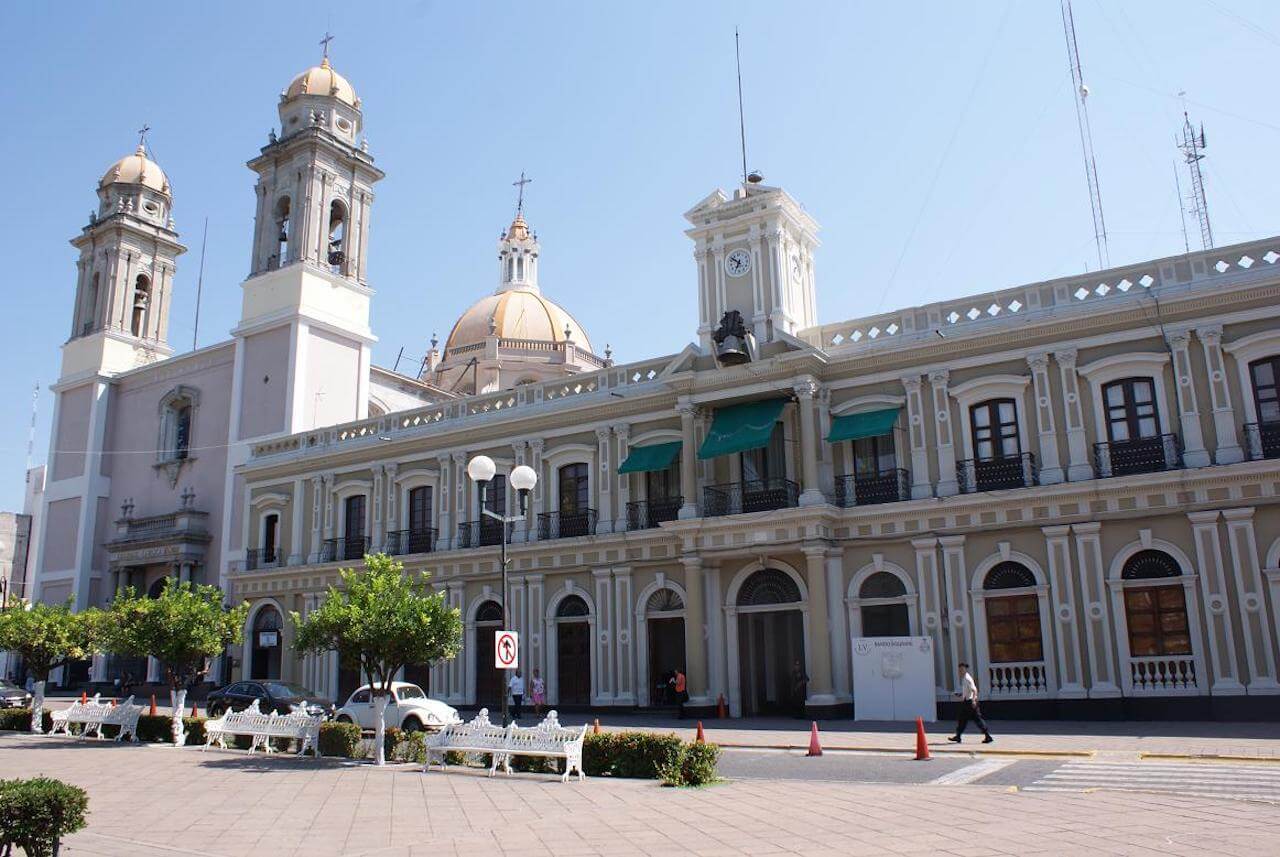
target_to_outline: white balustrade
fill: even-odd
[[[1199,691],[1194,655],[1136,656],[1129,659],[1133,695],[1163,696],[1174,695],[1196,695]]]
[[[986,694],[990,699],[1013,698],[1031,698],[1048,696],[1049,691],[1046,667],[1044,661],[1010,662],[993,664],[989,666]]]

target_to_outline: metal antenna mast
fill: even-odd
[[[1075,91],[1074,97],[1091,208],[1099,265],[1103,268],[1109,267],[1109,255],[1106,230],[1087,108],[1088,87],[1083,81],[1070,0],[1062,0],[1061,7],[1065,37],[1067,44],[1070,71]]]
[[[206,216],[204,222],[198,278],[197,283],[197,290],[194,325],[193,332],[193,350],[198,349],[198,332],[199,324],[203,274],[207,241],[207,235],[208,217]]]
[[[39,385],[37,381],[33,387],[31,419],[29,429],[29,434],[26,459],[26,465],[27,471],[31,469],[32,465],[36,428],[39,391]]]
[[[1191,183],[1190,212],[1196,216],[1199,224],[1203,249],[1207,250],[1212,248],[1214,244],[1200,162],[1205,157],[1204,152],[1206,145],[1203,123],[1197,133],[1184,110],[1184,121],[1181,138],[1177,145],[1182,152],[1190,175]]]
[[[1185,213],[1184,200],[1181,191],[1177,162],[1174,163],[1175,186],[1178,203],[1185,252],[1189,253],[1190,251]]]
[[[739,39],[739,31],[735,26],[735,57],[737,72],[737,81],[739,108],[741,154],[742,162],[742,181],[745,188],[748,180],[748,174],[745,141],[745,124],[743,102]]]

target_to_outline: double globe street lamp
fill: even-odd
[[[518,514],[513,516],[498,513],[489,508],[488,489],[496,474],[496,465],[492,458],[484,455],[477,455],[468,462],[467,473],[479,490],[481,515],[499,522],[500,529],[500,561],[502,580],[502,631],[509,631],[508,610],[509,599],[508,586],[508,526],[526,519],[528,499],[538,480],[537,474],[531,467],[520,465],[511,470],[508,483],[516,490]],[[505,674],[501,691],[501,713],[503,726],[508,725],[508,681]]]

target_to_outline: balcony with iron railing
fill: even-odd
[[[363,559],[370,549],[370,539],[365,536],[345,536],[323,540],[321,547],[319,562],[351,561]]]
[[[466,549],[499,545],[503,539],[503,524],[495,520],[485,519],[478,521],[459,522],[456,548],[461,549]],[[506,539],[510,542],[512,531],[512,524],[506,524]]]
[[[1031,487],[1039,483],[1034,454],[1028,452],[1010,456],[968,459],[957,462],[957,478],[960,491],[964,493]]]
[[[1120,441],[1099,442],[1094,445],[1094,458],[1095,472],[1099,478],[1165,471],[1179,468],[1182,464],[1181,444],[1178,434],[1170,433],[1146,438],[1136,438]]]
[[[588,508],[571,512],[556,511],[538,514],[538,540],[578,537],[595,534],[597,520],[597,510]]]
[[[910,499],[910,472],[901,468],[895,468],[875,472],[840,475],[835,478],[835,501],[837,506],[850,507],[889,503]]]
[[[1246,450],[1249,460],[1259,460],[1280,458],[1280,420],[1247,423],[1243,426],[1246,443]]]
[[[683,497],[672,497],[633,501],[626,503],[626,518],[628,530],[638,530],[655,528],[665,521],[676,520],[683,505]]]
[[[703,515],[710,517],[774,510],[798,506],[799,492],[797,483],[777,477],[749,481],[706,486],[703,490]]]
[[[408,529],[396,531],[389,531],[386,535],[385,552],[390,555],[401,555],[425,553],[431,553],[435,548],[438,533],[435,528],[423,528],[421,529]]]
[[[279,567],[283,565],[284,555],[278,548],[250,548],[245,551],[244,570],[249,571]]]

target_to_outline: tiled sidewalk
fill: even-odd
[[[759,781],[730,783],[698,790],[670,790],[649,782],[597,779],[565,785],[550,777],[519,775],[489,779],[474,770],[422,774],[411,768],[375,769],[370,766],[163,747],[142,747],[1,735],[0,776],[48,774],[82,786],[90,792],[90,827],[70,839],[63,853],[72,857],[131,854],[140,857],[168,855],[367,855],[379,857],[547,853],[559,855],[782,854],[825,855],[1098,855],[1255,855],[1273,849],[1280,812],[1274,805],[1132,794],[1019,794],[982,786],[885,786]]]

